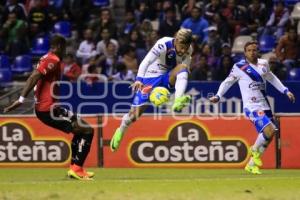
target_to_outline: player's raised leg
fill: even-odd
[[[127,130],[130,125],[134,122],[141,116],[148,106],[146,105],[140,105],[142,106],[132,107],[131,107],[130,111],[122,117],[122,121],[119,128],[117,128],[110,142],[110,147],[112,151],[116,151],[119,147],[121,143],[123,137]]]
[[[191,97],[188,95],[186,95],[184,94],[188,83],[188,72],[189,70],[187,65],[185,64],[179,64],[170,72],[169,83],[173,86],[175,86],[175,98],[174,103],[171,110],[179,112],[189,103],[190,103]]]

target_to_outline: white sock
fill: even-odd
[[[183,96],[185,92],[187,86],[188,80],[188,72],[186,71],[182,71],[178,73],[176,77],[175,90],[175,98],[177,98]]]
[[[129,126],[132,122],[132,120],[129,115],[128,113],[123,116],[121,124],[119,128],[122,134],[124,134],[127,130]]]
[[[254,166],[255,165],[253,160],[252,157],[251,157],[248,163],[249,166]]]
[[[253,146],[252,147],[254,151],[264,151],[266,146],[265,145],[269,142],[268,139],[265,138],[264,133],[259,133],[259,134]]]

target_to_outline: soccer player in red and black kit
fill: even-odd
[[[93,129],[84,121],[75,114],[62,107],[57,105],[57,101],[53,96],[53,92],[57,91],[57,84],[55,84],[54,91],[51,91],[51,85],[55,82],[60,80],[61,74],[61,64],[60,62],[65,53],[66,47],[66,41],[64,37],[56,35],[51,38],[51,48],[47,54],[40,58],[36,68],[27,80],[19,99],[4,109],[4,113],[11,111],[22,105],[26,97],[35,85],[35,112],[38,119],[47,125],[60,130],[66,133],[72,132],[74,134],[71,145],[72,155],[70,168],[68,172],[68,176],[80,180],[91,180],[95,173],[85,171],[82,167],[89,152],[93,137]]]

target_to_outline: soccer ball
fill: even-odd
[[[164,87],[156,87],[151,91],[150,95],[150,99],[149,97],[151,103],[156,106],[159,106],[169,101],[170,95],[170,93],[168,89]]]

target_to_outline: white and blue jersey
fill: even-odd
[[[175,49],[174,42],[175,39],[171,37],[163,37],[157,41],[155,45],[154,45],[140,64],[136,80],[142,81],[144,87],[142,91],[137,91],[133,101],[133,106],[140,106],[148,102],[149,102],[149,95],[153,88],[160,86],[165,87],[171,90],[173,89],[169,82],[169,72],[173,69],[179,64],[185,64],[188,66],[190,65],[191,61],[192,48],[190,47],[187,54],[183,56],[178,56]]]
[[[261,132],[265,126],[271,123],[272,115],[271,109],[268,101],[266,95],[266,81],[270,82],[276,89],[282,93],[286,93],[288,90],[274,74],[270,70],[267,60],[263,59],[258,59],[257,64],[253,64],[246,61],[247,60],[242,60],[237,63],[235,63],[230,74],[221,84],[217,93],[218,97],[222,97],[231,86],[236,82],[238,82],[242,96],[244,111],[246,115],[255,125],[258,132]]]

